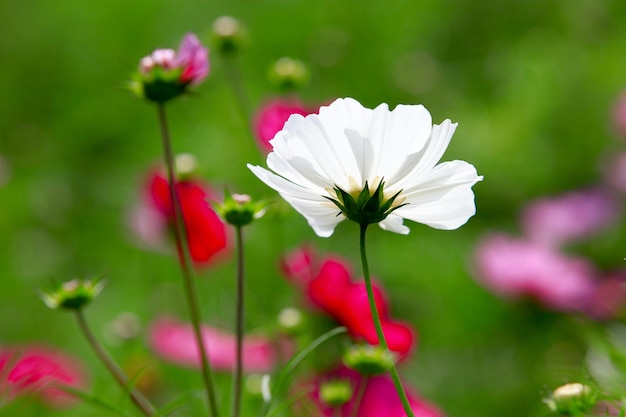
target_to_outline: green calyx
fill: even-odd
[[[325,382],[320,385],[319,396],[322,402],[332,407],[338,407],[348,402],[352,398],[353,392],[352,386],[348,380],[335,379]]]
[[[180,78],[182,71],[180,68],[166,69],[156,66],[146,74],[139,72],[135,78],[135,81],[131,83],[131,90],[141,98],[158,103],[164,103],[185,93],[190,82],[181,82]]]
[[[381,222],[392,212],[406,204],[393,205],[401,191],[398,192],[388,199],[385,199],[383,189],[385,182],[381,180],[374,192],[371,192],[367,180],[363,189],[358,194],[354,193],[349,193],[336,186],[333,189],[337,195],[337,199],[325,197],[334,203],[348,219],[353,221],[363,226]]]
[[[77,310],[82,308],[88,304],[100,294],[104,286],[102,281],[83,280],[75,279],[58,285],[54,290],[48,292],[42,293],[41,298],[48,307],[54,309],[62,309]]]
[[[232,194],[225,192],[224,202],[221,204],[216,204],[215,206],[218,213],[226,222],[234,226],[239,227],[244,226],[263,216],[267,208],[267,203],[263,201],[257,202],[252,200],[248,195],[236,194]]]
[[[393,366],[395,362],[394,354],[379,346],[365,345],[353,345],[345,352],[342,359],[346,366],[357,371],[362,375],[367,376],[372,376],[382,374],[388,372]]]

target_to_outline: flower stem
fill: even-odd
[[[200,324],[200,311],[197,293],[196,282],[193,275],[193,268],[187,240],[187,234],[180,201],[176,187],[175,166],[164,104],[159,102],[157,107],[168,180],[170,196],[175,216],[174,226],[177,250],[179,256],[185,294],[198,351],[201,361],[201,372],[206,391],[208,403],[213,417],[219,417],[211,368],[208,358],[208,348],[203,339]]]
[[[369,385],[370,378],[366,376],[360,382],[356,393],[354,399],[353,406],[351,414],[351,417],[357,417],[368,383]]]
[[[243,362],[243,345],[244,323],[244,255],[242,226],[236,226],[237,265],[236,311],[236,359],[235,368],[233,374],[231,417],[239,417],[241,397]]]
[[[145,416],[150,417],[156,414],[157,411],[147,398],[137,389],[130,386],[128,379],[124,373],[97,340],[91,331],[85,319],[82,309],[76,309],[76,316],[79,327],[84,336],[98,357],[113,376],[122,389],[127,391],[132,401],[141,411]]]
[[[389,348],[383,332],[379,313],[375,301],[370,275],[365,246],[365,241],[367,224],[360,224],[360,251],[363,271],[371,314],[377,334],[379,343],[389,352]],[[393,363],[390,372],[395,388],[402,403],[405,412],[408,417],[415,417],[410,405],[405,391],[396,368],[395,363]]]

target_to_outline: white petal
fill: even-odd
[[[403,224],[403,218],[399,216],[394,213],[392,213],[387,216],[387,218],[378,224],[384,230],[393,232],[404,235],[409,234],[410,230],[408,227]]]
[[[346,218],[343,216],[337,216],[339,209],[331,202],[324,197],[325,191],[307,189],[291,182],[261,167],[248,164],[248,168],[262,181],[267,185],[275,190],[305,218],[309,224],[314,230],[319,237],[327,237],[332,235],[334,229],[337,224]]]
[[[471,187],[483,178],[477,175],[475,168],[470,164],[463,161],[451,161],[439,165],[426,176],[421,183],[415,185],[401,194],[407,204],[392,213],[407,219],[428,225],[435,228],[451,230],[455,229],[466,223],[469,218],[475,214],[474,194]]]

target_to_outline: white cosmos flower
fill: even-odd
[[[472,164],[457,160],[438,163],[449,143],[457,125],[449,120],[434,126],[429,112],[422,105],[399,105],[391,112],[385,103],[373,109],[366,108],[352,98],[336,99],[330,106],[320,108],[319,113],[304,116],[293,114],[270,142],[274,150],[267,156],[267,165],[273,172],[258,166],[247,165],[259,179],[275,190],[305,218],[318,236],[329,237],[338,223],[347,218],[332,200],[339,200],[336,188],[344,191],[356,198],[367,184],[372,192],[384,181],[383,194],[386,200],[398,194],[393,203],[393,210],[379,224],[382,229],[406,235],[410,229],[403,224],[403,218],[441,229],[456,229],[465,223],[475,212],[474,195],[471,187],[482,179]]]

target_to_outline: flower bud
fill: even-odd
[[[41,298],[48,307],[54,309],[73,309],[77,310],[82,308],[93,300],[102,290],[104,285],[102,281],[83,280],[75,279],[61,284],[55,289],[49,292],[42,293]]]
[[[187,153],[184,153],[176,155],[175,160],[175,168],[177,176],[179,181],[183,181],[190,178],[194,177],[197,173],[198,169],[198,165],[196,157],[194,155]]]
[[[281,329],[286,333],[292,335],[296,334],[303,328],[304,318],[301,311],[296,308],[290,307],[284,309],[279,313],[278,318],[278,323]]]
[[[264,215],[267,205],[265,202],[254,202],[250,196],[241,194],[231,194],[227,192],[225,194],[224,203],[216,205],[216,210],[225,221],[231,225],[240,227],[248,224]]]
[[[140,60],[139,67],[134,79],[130,84],[130,89],[138,96],[157,103],[164,103],[186,92],[189,86],[194,86],[198,84],[207,76],[209,69],[208,50],[201,44],[196,36],[192,34],[186,34],[177,52],[171,49],[156,49],[149,55]]]
[[[319,393],[320,400],[324,403],[332,407],[339,407],[351,400],[353,393],[353,389],[349,381],[337,379],[338,380],[331,380],[320,384]]]
[[[578,415],[589,410],[595,405],[597,398],[597,392],[590,387],[580,383],[568,383],[554,390],[550,398],[545,400],[548,406],[551,410],[560,414],[569,415]]]
[[[344,353],[343,360],[344,364],[348,367],[355,370],[365,376],[370,376],[382,374],[388,371],[393,367],[395,360],[394,355],[386,349],[378,346],[364,344],[362,345],[353,345]]]
[[[215,20],[212,27],[212,35],[214,39],[216,47],[220,53],[225,55],[237,53],[241,48],[245,40],[245,30],[240,21],[230,16],[222,16]]]
[[[287,91],[300,89],[308,83],[309,79],[309,72],[305,63],[299,60],[298,60],[285,57],[278,59],[270,69],[269,74],[270,81],[276,85],[280,90]]]

